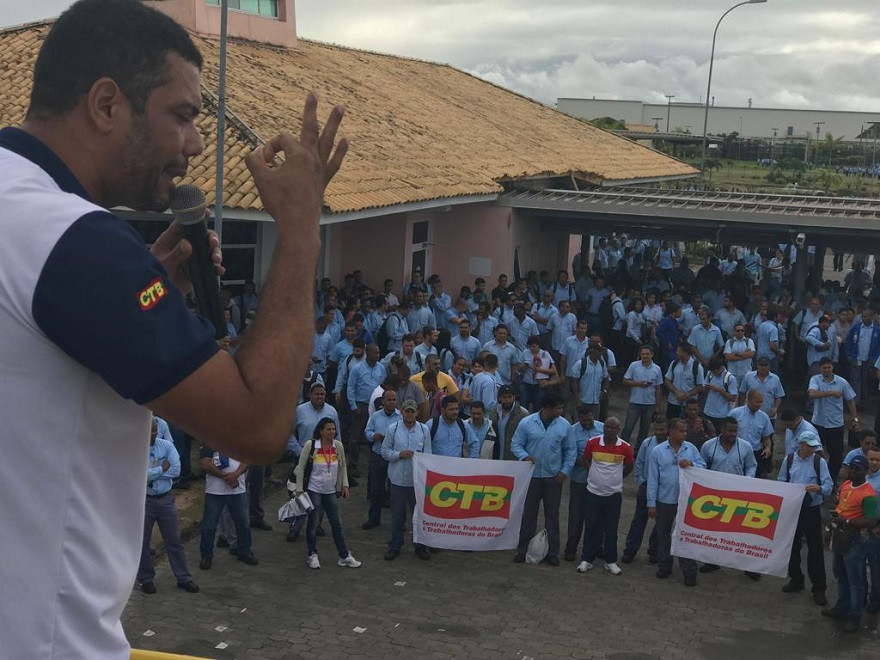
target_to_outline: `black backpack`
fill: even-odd
[[[439,417],[433,420],[430,431],[430,438],[433,443],[439,424]],[[462,441],[465,442],[467,438],[465,426],[463,421],[459,418],[457,418],[456,421],[461,432],[462,436]]]
[[[696,385],[698,374],[700,366],[699,360],[698,360],[692,356],[691,358],[693,375],[694,381]],[[680,360],[676,357],[671,364],[671,372],[674,376],[675,367],[680,364]],[[725,386],[726,388],[726,381]]]
[[[818,484],[821,484],[820,467],[820,462],[821,458],[818,453],[813,453],[813,462],[816,479]],[[791,468],[793,464],[794,454],[787,454],[785,461],[786,467],[786,482],[791,482]]]
[[[380,350],[381,354],[385,355],[388,351],[388,347],[390,340],[387,327],[389,321],[392,316],[396,316],[400,320],[402,320],[401,315],[394,313],[392,313],[385,319],[380,327],[377,331],[375,340]]]
[[[588,356],[588,349],[581,359],[581,367],[579,376],[577,380],[581,380],[586,373]],[[608,349],[604,347],[602,349],[602,355],[599,360],[599,363],[604,366],[607,371],[608,357]]]

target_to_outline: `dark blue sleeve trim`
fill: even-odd
[[[108,212],[94,212],[84,216],[71,225],[54,246],[41,271],[32,302],[32,311],[37,324],[49,339],[74,359],[99,375],[120,395],[141,404],[154,400],[178,384],[219,351],[211,324],[189,310],[182,295],[169,281],[165,269],[146,249],[143,241],[130,225]]]

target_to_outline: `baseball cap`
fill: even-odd
[[[864,470],[868,470],[869,466],[867,458],[863,454],[858,454],[849,460],[848,466],[852,468],[856,468]]]
[[[811,447],[815,448],[819,448],[822,446],[817,434],[811,432],[807,432],[800,435],[799,439],[799,443],[804,443]]]
[[[415,401],[410,399],[404,401],[401,407],[401,410],[404,411],[408,410],[417,411],[418,407]]]

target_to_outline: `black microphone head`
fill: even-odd
[[[204,217],[206,208],[206,199],[204,193],[197,186],[189,184],[176,186],[172,192],[170,203],[170,209],[174,217],[182,224],[194,224],[201,221]]]

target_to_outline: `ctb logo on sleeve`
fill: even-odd
[[[142,311],[147,311],[155,307],[159,302],[163,298],[167,295],[167,290],[161,278],[155,278],[147,287],[137,294],[139,304]]]
[[[689,496],[684,522],[691,527],[708,531],[722,531],[752,534],[768,538],[772,540],[775,536],[779,513],[783,502],[783,497],[764,493],[736,491],[729,491],[713,489],[694,483]]]
[[[450,476],[428,470],[426,477],[426,496],[424,502],[424,513],[438,518],[455,519],[494,517],[509,519],[511,495],[514,487],[514,477],[500,475]]]

